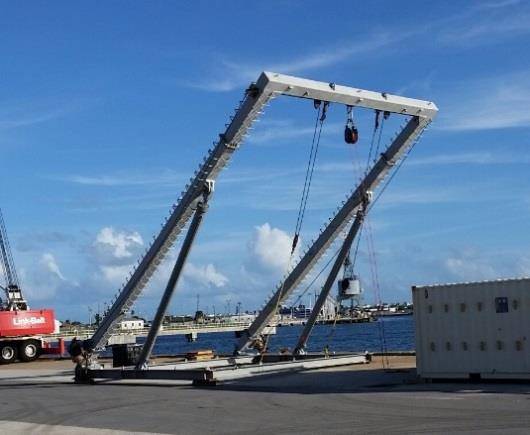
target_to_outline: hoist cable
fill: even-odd
[[[368,252],[374,287],[374,291],[376,294],[376,302],[379,306],[381,303],[381,299],[376,259],[371,226],[368,221],[367,226],[367,232]],[[405,154],[400,160],[382,187],[375,199],[370,204],[368,210],[372,208],[395,177],[419,140],[419,136],[411,145]],[[381,350],[381,358],[382,368],[384,369],[389,366],[388,356],[385,355],[387,350],[385,329],[383,319],[378,323],[378,327]]]
[[[417,140],[412,143],[412,144],[406,154],[401,158],[396,167],[392,172],[387,180],[383,185],[375,198],[371,201],[369,205],[368,210],[370,210],[380,198],[391,182],[397,174],[401,168],[403,164],[410,154],[415,146],[417,142]]]
[[[379,130],[379,135],[378,139],[376,155],[380,145],[381,139],[381,133],[382,129],[379,129],[379,120],[380,112],[376,111],[376,116],[375,123],[371,138],[369,152],[367,160],[366,171],[368,171],[373,150],[377,131]],[[362,231],[364,224],[364,219],[359,229],[359,234],[358,234],[355,248],[353,262],[351,259],[351,248],[347,257],[351,262],[352,271],[355,265],[358,254]],[[338,316],[338,309],[334,309],[334,319],[331,330],[327,337],[326,341],[325,350],[329,351],[329,345],[333,338],[335,333]],[[355,176],[363,170],[359,161],[356,169],[355,163],[353,163],[354,167],[354,176]],[[351,109],[348,108],[348,116],[351,116]],[[353,161],[355,162],[356,160],[354,155]],[[340,303],[337,300],[337,305]],[[361,185],[364,184],[364,180]]]
[[[366,168],[367,171],[369,168],[373,150],[375,141],[376,135],[378,129],[378,125],[376,125],[373,130],[371,138],[369,151],[367,159]]]
[[[312,141],[306,171],[303,189],[302,194],[300,201],[299,209],[297,219],[295,230],[295,237],[293,240],[293,246],[292,251],[293,253],[299,238],[296,236],[298,235],[301,227],[301,223],[302,209],[304,205],[304,200],[306,196],[306,192],[308,188],[308,182],[311,171],[311,167],[313,159],[313,155],[315,146],[315,142],[317,137],[318,123],[321,116],[321,104],[318,107],[314,128]]]
[[[298,230],[296,234],[299,234],[305,214],[306,209],[307,207],[307,203],[312,182],[316,159],[319,148],[320,140],[323,127],[323,123],[325,119],[326,109],[326,103],[325,103],[322,111],[322,115],[320,119],[320,124],[317,139],[315,146],[315,150],[312,163],[307,186],[305,198],[303,203],[303,207],[301,209],[301,217],[300,215]]]
[[[369,247],[368,252],[374,287],[379,304],[380,302],[380,290],[373,238],[371,226],[367,223],[366,239],[367,238]],[[372,208],[397,174],[405,161],[410,154],[419,139],[418,137],[412,144],[404,156],[400,160],[382,187],[375,199],[369,204],[366,213]],[[381,348],[383,369],[385,369],[385,354],[387,349],[385,329],[382,321],[378,323],[379,339]],[[329,352],[329,343],[333,338],[335,333],[337,321],[337,312],[335,312],[334,321],[331,330],[326,339],[325,351]],[[365,220],[360,228],[352,262],[352,266],[354,266],[358,257],[359,248]],[[335,257],[339,253],[337,251],[315,278],[306,288],[296,301],[298,301],[305,294],[320,275]],[[375,156],[379,151],[385,118],[383,118],[380,127]],[[375,127],[371,143],[371,153],[374,142],[376,129]],[[386,366],[389,366],[388,356],[386,356]]]
[[[379,306],[381,303],[380,289],[375,250],[371,226],[367,221],[367,227],[366,236],[368,244],[368,255],[369,259],[373,285],[376,299]],[[376,122],[372,136],[366,170],[368,171],[371,158],[377,130],[379,129],[379,133],[374,157],[378,155],[384,126],[385,116],[379,126],[379,117],[376,112]],[[400,161],[385,183],[375,199],[370,204],[366,212],[371,209],[386,189],[397,173],[417,142],[415,140],[407,152]],[[379,339],[381,348],[383,369],[385,368],[385,354],[387,349],[386,340],[386,336],[384,328],[383,321],[378,323]],[[334,337],[337,320],[337,312],[335,311],[334,321],[325,346],[326,351],[329,350],[329,343]],[[354,257],[352,263],[353,268],[356,262],[363,228],[365,221],[363,221],[363,225],[360,229],[354,253]],[[387,356],[386,364],[388,367],[388,358]]]
[[[378,140],[377,143],[376,150],[374,154],[374,159],[378,155],[380,147],[382,136],[382,134],[384,129],[385,119],[387,118],[383,117],[379,130]]]
[[[372,283],[374,290],[376,306],[381,307],[382,303],[378,271],[373,238],[373,234],[370,222],[367,220],[367,227],[366,236],[368,248],[368,253],[370,268],[372,279]],[[381,356],[382,368],[385,369],[388,364],[388,356],[385,362],[385,356],[387,351],[385,330],[384,325],[384,321],[380,320],[378,323],[378,328]]]
[[[318,102],[318,110],[315,125],[306,175],[297,221],[295,235],[293,239],[292,247],[287,266],[287,270],[289,270],[297,244],[305,212],[316,161],[323,125],[326,118],[327,109],[329,105],[329,102]],[[274,312],[276,316],[282,299],[285,286],[285,279],[282,283],[276,300]],[[263,361],[264,354],[267,350],[270,337],[270,334],[265,336],[264,349],[259,362]]]
[[[354,253],[353,259],[349,259],[351,260],[352,270],[355,266],[358,255],[361,237],[362,235],[364,223],[364,219],[359,229],[355,248]]]

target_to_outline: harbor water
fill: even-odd
[[[308,342],[308,351],[316,352],[323,351],[327,345],[331,352],[351,352],[410,351],[414,350],[414,325],[413,316],[382,317],[377,322],[336,325],[316,325]],[[188,343],[184,335],[164,336],[158,336],[154,349],[154,355],[179,354],[198,349],[212,349],[221,354],[233,353],[236,338],[233,332],[222,332],[218,333],[199,334],[197,342]],[[298,325],[277,327],[277,334],[270,337],[269,344],[270,351],[276,352],[286,348],[292,350],[304,326]],[[145,342],[145,337],[139,337],[136,342],[141,343]]]

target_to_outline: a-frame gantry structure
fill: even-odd
[[[387,94],[268,72],[263,72],[255,83],[250,85],[226,128],[202,162],[182,194],[162,228],[121,290],[91,339],[83,344],[83,352],[88,356],[90,372],[94,372],[94,357],[98,351],[104,348],[122,318],[131,308],[187,224],[191,221],[172,274],[159,306],[140,360],[129,377],[148,377],[149,366],[148,361],[163,318],[198,229],[207,210],[207,203],[214,191],[215,180],[237,150],[248,132],[251,125],[273,99],[280,96],[293,97],[368,109],[405,116],[408,121],[387,148],[383,150],[359,184],[351,193],[305,253],[284,279],[249,328],[241,337],[237,345],[237,354],[243,355],[249,350],[253,341],[261,335],[276,313],[278,306],[288,298],[337,238],[351,224],[350,229],[315,307],[312,322],[308,322],[295,350],[301,354],[319,310],[319,303],[323,303],[346,254],[362,223],[373,192],[396,164],[413,145],[438,111],[435,103]],[[162,376],[159,370],[156,376]]]

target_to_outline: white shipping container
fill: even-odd
[[[530,378],[530,295],[530,278],[522,278],[479,282],[412,287],[416,338],[417,371],[422,378],[508,378],[521,379]]]

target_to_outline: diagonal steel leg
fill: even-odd
[[[362,208],[357,211],[356,217],[351,227],[335,261],[331,270],[315,304],[300,336],[297,344],[292,354],[299,354],[303,353],[310,334],[317,320],[321,310],[325,303],[327,298],[347,255],[350,250],[352,243],[360,228],[364,219],[366,207],[366,203]]]
[[[209,198],[209,192],[204,194],[203,199],[197,203],[197,207],[176,262],[157,310],[156,314],[149,331],[147,338],[136,366],[136,370],[145,368],[150,357],[164,317],[170,302],[172,296],[175,290],[193,243],[208,207],[207,202]]]
[[[279,286],[245,333],[243,333],[236,346],[235,354],[240,354],[248,350],[253,340],[257,338],[268,324],[273,321],[278,305],[285,301],[319,260],[362,205],[368,191],[372,191],[377,187],[392,168],[414,144],[418,140],[421,133],[431,121],[414,115],[407,123],[388,148],[381,154],[379,159],[373,166],[347,200],[334,216],[300,260]]]

